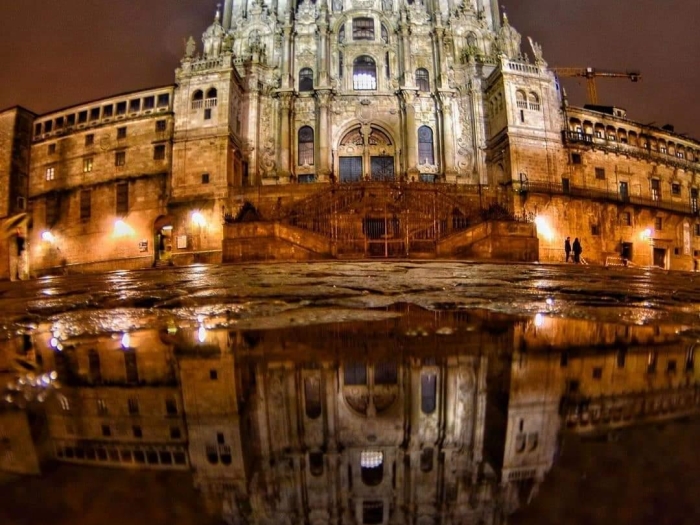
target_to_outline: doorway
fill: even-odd
[[[377,127],[373,126],[358,126],[345,134],[338,145],[338,163],[337,168],[340,182],[358,182],[364,180],[387,182],[395,181],[395,146],[389,135]]]
[[[172,252],[173,230],[172,219],[167,216],[161,216],[154,222],[154,265],[163,264],[172,264]]]
[[[663,248],[656,248],[656,246],[653,250],[653,266],[661,268],[666,269],[666,258],[667,250]]]

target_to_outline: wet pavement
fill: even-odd
[[[700,366],[695,365],[695,347],[700,341],[700,275],[650,270],[585,266],[403,261],[293,263],[191,267],[59,277],[0,284],[0,387],[0,485],[10,497],[0,501],[0,522],[37,524],[47,512],[73,523],[90,500],[80,523],[117,523],[120,498],[142,507],[149,523],[187,524],[199,512],[231,524],[314,523],[530,523],[697,523],[694,439],[700,438]],[[117,499],[93,493],[100,478]],[[39,495],[40,503],[26,513],[28,493]],[[162,508],[170,493],[180,502],[169,511]],[[597,503],[581,506],[581,495]],[[72,486],[57,493],[51,485]]]

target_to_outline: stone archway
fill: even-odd
[[[386,131],[374,125],[358,125],[347,132],[340,141],[338,147],[338,163],[337,170],[339,182],[343,183],[367,180],[390,182],[396,180],[397,163],[395,143]]]

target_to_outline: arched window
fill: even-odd
[[[525,93],[522,91],[518,90],[516,93],[516,104],[519,109],[528,109],[526,97]]]
[[[425,164],[434,165],[433,138],[433,133],[431,128],[427,126],[421,126],[418,130],[418,142],[419,164]]]
[[[433,467],[433,456],[434,458],[433,448],[424,448],[421,453],[420,462],[420,468],[422,472],[428,472],[432,471]]]
[[[308,126],[301,127],[298,132],[298,165],[302,166],[306,164],[310,166],[314,164],[314,129]]]
[[[216,99],[217,97],[217,89],[212,87],[208,91],[207,89],[206,98],[209,99]]]
[[[356,58],[353,64],[353,86],[355,90],[373,90],[377,88],[377,78],[375,61],[370,56],[363,55]]]
[[[384,457],[383,452],[372,450],[365,450],[361,452],[360,462],[361,470],[361,476],[363,483],[369,486],[375,486],[381,484],[383,477],[383,461]]]
[[[416,70],[415,76],[416,84],[420,92],[430,92],[430,87],[429,74],[427,70],[423,68],[420,68]]]
[[[374,31],[374,19],[367,17],[363,17],[359,18],[353,18],[353,40],[375,40]]]
[[[307,377],[304,381],[304,392],[305,410],[306,416],[314,420],[320,416],[322,411],[320,382],[319,378],[311,377]]]
[[[344,385],[367,385],[367,371],[365,363],[356,363],[349,363],[344,366]]]
[[[345,25],[341,25],[338,31],[338,43],[342,43],[341,44],[345,42]]]
[[[387,27],[382,23],[381,26],[381,38],[382,42],[386,44],[387,43],[389,42],[389,35]]]
[[[529,107],[530,110],[540,111],[540,100],[537,94],[533,92],[531,92],[528,97]]]
[[[100,359],[99,355],[96,350],[92,349],[88,352],[89,372],[89,377],[91,382],[99,383],[102,379],[101,372]]]
[[[198,109],[202,107],[203,107],[203,101],[204,95],[202,91],[201,90],[197,90],[193,93],[192,98],[192,109]]]
[[[299,92],[306,92],[313,91],[313,70],[309,68],[302,68],[299,73]]]
[[[338,73],[338,77],[343,79],[344,75],[344,56],[342,52],[338,52],[338,66],[339,68]]]

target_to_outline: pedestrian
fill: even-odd
[[[580,258],[582,251],[582,247],[580,242],[578,238],[575,238],[575,239],[572,246],[573,252],[573,259],[574,263],[579,263],[581,262]]]
[[[569,263],[568,262],[570,257],[571,249],[571,243],[570,238],[568,235],[565,240],[564,246],[565,254],[565,262]]]

